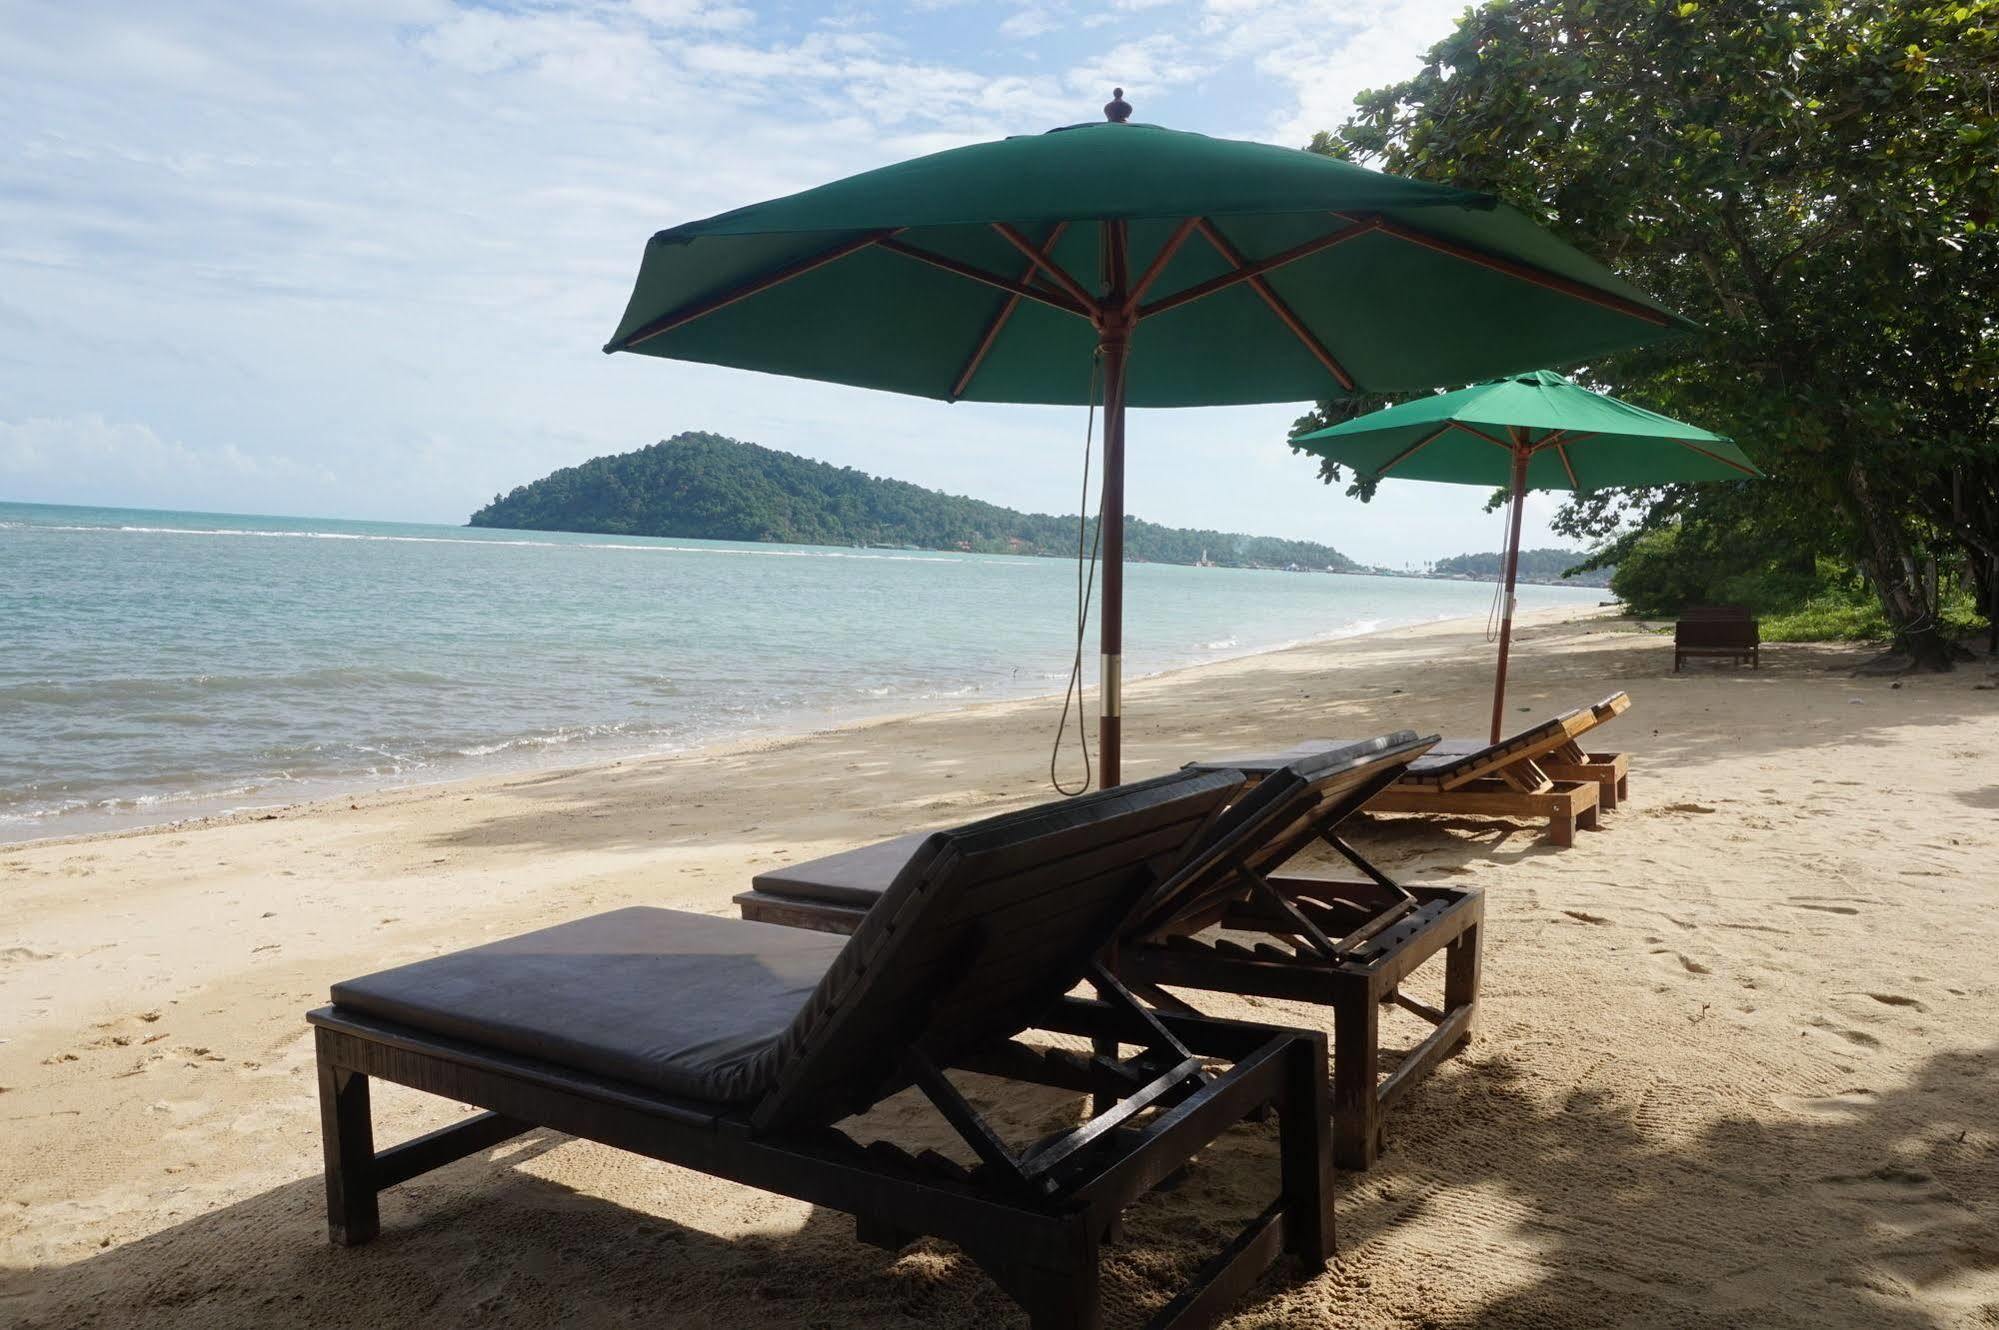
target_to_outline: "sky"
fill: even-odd
[[[1082,409],[937,402],[599,350],[621,314],[645,239],[655,230],[929,151],[1097,118],[1115,84],[1147,122],[1292,146],[1341,121],[1356,92],[1408,76],[1463,9],[1462,0],[555,0],[456,4],[446,0],[272,0],[268,3],[0,0],[0,368],[0,500],[458,523],[494,494],[590,457],[701,429],[1031,511],[1076,511],[1085,421]],[[1127,510],[1153,521],[1319,540],[1367,562],[1395,566],[1501,546],[1501,521],[1478,488],[1391,482],[1367,506],[1315,481],[1315,464],[1284,446],[1298,404],[1131,413]],[[1558,499],[1529,496],[1526,544],[1561,544],[1544,527]]]

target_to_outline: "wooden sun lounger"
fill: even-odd
[[[1157,886],[1125,924],[1110,962],[1118,977],[1164,1013],[1193,1015],[1193,1007],[1163,986],[1309,1001],[1331,1007],[1335,1034],[1331,1107],[1336,1160],[1343,1168],[1368,1169],[1382,1148],[1387,1113],[1415,1083],[1468,1040],[1476,1006],[1483,899],[1479,890],[1398,885],[1338,836],[1338,827],[1434,743],[1406,732],[1301,759],[1263,779],[1212,826],[1188,868]],[[845,933],[862,925],[923,837],[917,834],[766,872],[736,899],[746,919]],[[1393,1001],[1433,1024],[1432,1034],[1394,1061],[1393,1074],[1381,1077],[1380,1008]],[[1338,881],[1284,876],[1280,871],[1308,846],[1327,842],[1363,875],[1362,880]],[[1443,1007],[1434,1009],[1401,996],[1400,982],[1441,953],[1446,957]]]
[[[1629,696],[1620,690],[1589,708],[1579,708],[1539,723],[1494,744],[1468,739],[1444,739],[1415,761],[1398,780],[1369,803],[1368,811],[1546,818],[1550,843],[1564,847],[1572,845],[1577,828],[1596,829],[1600,810],[1613,809],[1628,796],[1629,763],[1626,754],[1585,751],[1581,738],[1629,708]],[[1343,747],[1351,740],[1310,739],[1276,752],[1235,754],[1189,765],[1192,770],[1241,770],[1254,780],[1299,758]]]
[[[1238,773],[1185,773],[926,837],[851,938],[659,909],[624,909],[334,985],[332,1005],[308,1014],[316,1031],[330,1237],[347,1246],[377,1237],[379,1191],[542,1126],[856,1215],[857,1238],[893,1251],[926,1234],[956,1243],[1045,1329],[1100,1326],[1099,1254],[1127,1206],[1179,1171],[1231,1126],[1274,1106],[1281,1122],[1273,1201],[1150,1322],[1162,1328],[1212,1325],[1283,1251],[1316,1272],[1333,1249],[1332,1175],[1324,1035],[1147,1010],[1094,961],[1142,897],[1155,891],[1244,784]],[[1022,1147],[1004,1140],[946,1075],[957,1068],[1091,1094],[1100,1106],[1084,1123]],[[977,1163],[851,1139],[837,1123],[912,1085],[932,1103]],[[484,1114],[378,1153],[372,1140],[369,1081],[377,1077],[488,1109]],[[1035,1048],[1017,1039],[1030,1028],[1089,1037],[1098,1056]],[[1064,996],[1085,978],[1097,982],[1101,1002]]]

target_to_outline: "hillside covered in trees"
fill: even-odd
[[[1593,568],[1568,578],[1564,574],[1588,557],[1585,552],[1553,548],[1520,550],[1517,578],[1520,582],[1585,586],[1609,586],[1611,579],[1611,569]],[[1487,552],[1455,556],[1437,561],[1430,574],[1437,577],[1457,577],[1496,581],[1503,576],[1503,552]]]
[[[470,516],[471,526],[666,537],[832,545],[893,545],[945,550],[1074,556],[1077,543],[1076,517],[1029,514],[710,434],[689,432],[630,453],[593,459],[512,490]],[[1127,559],[1192,565],[1204,557],[1217,565],[1352,570],[1359,566],[1331,547],[1314,543],[1207,530],[1172,528],[1127,517]]]

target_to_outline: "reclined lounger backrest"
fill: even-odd
[[[1227,811],[1195,851],[1185,870],[1155,889],[1128,921],[1123,937],[1135,941],[1200,930],[1219,917],[1223,907],[1248,889],[1237,868],[1260,874],[1274,872],[1396,780],[1412,762],[1439,741],[1435,735],[1422,738],[1406,730],[1298,758],[1264,778]]]
[[[1595,724],[1602,724],[1614,719],[1630,707],[1631,703],[1629,695],[1625,690],[1619,690],[1605,697],[1589,709]]]
[[[1474,751],[1441,761],[1428,762],[1403,777],[1403,784],[1447,790],[1521,760],[1543,756],[1597,723],[1593,710],[1577,708],[1536,724]]]
[[[944,1066],[954,1055],[1020,1031],[1075,985],[1144,891],[1176,870],[1205,828],[1245,785],[1240,772],[1178,773],[934,834],[922,844],[866,916],[772,1055],[782,1060],[775,1087],[752,1114],[757,1128],[827,1123],[862,1109],[902,1082],[904,1061],[913,1050]]]

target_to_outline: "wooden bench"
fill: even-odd
[[[1674,671],[1678,673],[1687,657],[1717,657],[1734,659],[1738,664],[1745,660],[1754,668],[1760,668],[1760,637],[1757,622],[1744,605],[1688,607],[1674,626]]]

